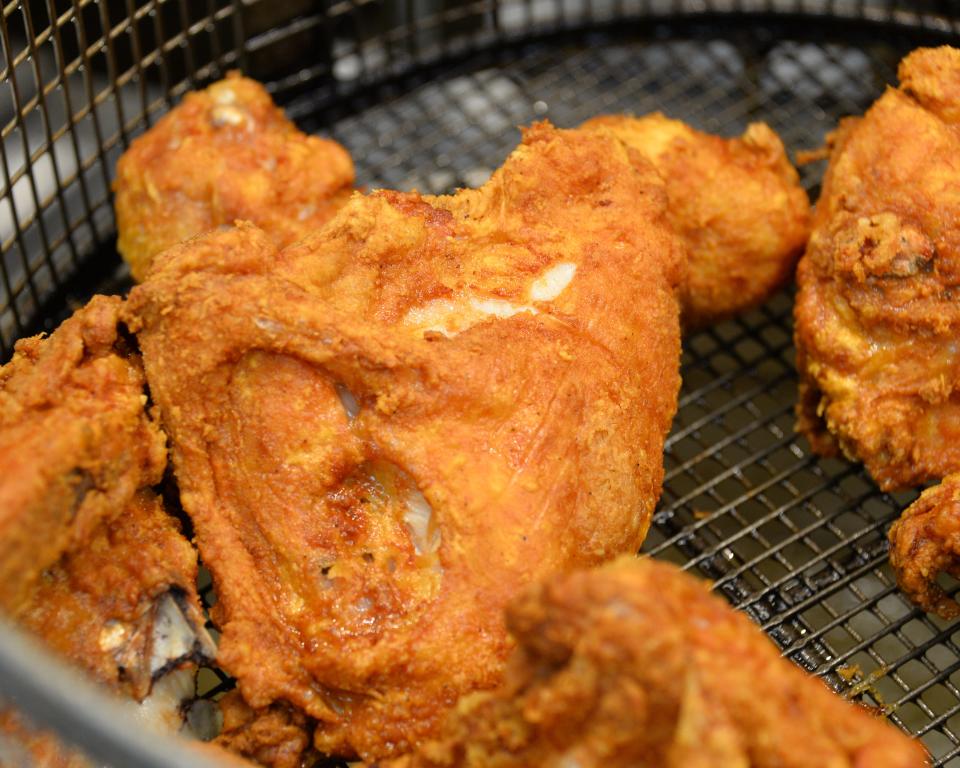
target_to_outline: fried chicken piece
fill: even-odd
[[[311,747],[311,725],[306,717],[288,704],[278,703],[263,710],[255,711],[247,705],[238,691],[234,690],[227,693],[219,702],[223,718],[222,729],[212,746],[221,747],[231,753],[244,756],[261,765],[273,768],[301,768],[314,765],[318,759]]]
[[[651,161],[664,179],[669,199],[669,220],[688,247],[690,266],[683,302],[683,322],[687,330],[702,328],[763,303],[792,278],[796,262],[806,243],[810,226],[810,203],[778,135],[764,123],[752,123],[740,138],[726,139],[697,131],[682,122],[656,113],[640,118],[617,115],[600,116],[585,122],[583,129],[608,130]]]
[[[196,664],[213,656],[215,647],[206,632],[196,589],[197,555],[149,487],[160,481],[166,464],[165,438],[144,410],[147,398],[141,361],[119,328],[119,298],[96,297],[47,338],[35,337],[18,342],[14,359],[0,370],[0,543],[0,570],[5,588],[0,593],[0,608],[52,649],[117,694],[139,701],[142,718],[178,730],[181,702],[193,697]],[[52,761],[63,750],[40,737],[35,746]]]
[[[888,90],[861,119],[845,120],[830,141],[830,159],[808,249],[799,266],[795,330],[800,386],[798,427],[819,454],[831,455],[841,451],[850,459],[863,462],[881,489],[892,490],[918,485],[960,469],[960,360],[956,342],[960,329],[960,305],[955,301],[960,280],[960,197],[953,191],[959,181],[960,128],[955,121],[960,105],[960,50],[943,48],[917,50],[902,61],[899,72],[901,88]]]
[[[204,627],[205,622],[196,589],[198,565],[195,550],[181,534],[176,520],[165,511],[160,498],[150,491],[140,491],[118,517],[100,526],[88,544],[65,554],[59,563],[46,570],[26,605],[14,617],[54,651],[115,692],[143,703],[144,717],[176,731],[181,727],[179,704],[194,697],[194,679],[197,665],[212,659],[216,650]]]
[[[422,747],[417,753],[386,764],[382,768],[515,768],[805,768],[812,765],[839,768],[915,768],[928,765],[924,748],[860,706],[841,700],[820,682],[781,658],[777,648],[748,618],[708,592],[705,584],[670,564],[627,556],[607,566],[554,577],[528,590],[508,608],[507,623],[518,644],[501,689],[464,696],[446,724],[443,738]]]
[[[0,369],[0,466],[4,467],[0,487],[0,607],[8,614],[17,614],[32,594],[44,570],[56,564],[65,553],[82,549],[92,541],[100,527],[125,510],[138,490],[160,481],[166,462],[164,437],[145,412],[145,381],[140,363],[117,328],[120,299],[97,296],[48,338],[35,337],[18,341],[14,358]]]
[[[907,596],[926,611],[933,612],[946,619],[960,617],[960,606],[936,581],[941,571],[960,578],[960,473],[949,476],[940,484],[924,491],[916,501],[908,507],[890,529],[890,560],[896,574],[898,585]]]
[[[219,593],[213,619],[223,631],[218,658],[253,709],[285,700],[319,722],[314,744],[324,752],[375,758],[404,752],[435,729],[461,692],[497,685],[510,647],[501,610],[519,588],[545,575],[599,562],[639,548],[661,489],[663,442],[677,405],[679,344],[677,289],[683,278],[684,252],[666,222],[663,185],[652,166],[611,136],[539,125],[526,131],[521,145],[483,188],[441,198],[391,192],[354,197],[327,227],[282,253],[252,225],[219,231],[174,248],[150,279],[130,293],[129,316],[143,349],[148,379],[168,433],[182,500]]]
[[[263,86],[234,72],[203,91],[187,93],[182,103],[135,141],[119,160],[114,188],[119,252],[130,265],[134,280],[143,281],[157,255],[176,243],[241,218],[252,221],[267,231],[279,247],[293,243],[328,221],[350,196],[355,177],[352,161],[345,149],[335,141],[302,134],[274,103]]]

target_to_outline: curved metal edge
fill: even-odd
[[[110,697],[4,619],[0,619],[0,695],[38,727],[51,729],[67,743],[80,749],[89,757],[115,768],[186,768],[222,768],[222,764],[206,757],[199,750],[191,749],[185,739],[150,731],[134,719],[130,705]]]

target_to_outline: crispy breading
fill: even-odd
[[[45,570],[40,580],[14,619],[50,649],[115,694],[148,704],[141,709],[143,719],[176,733],[181,727],[180,700],[192,698],[196,664],[212,660],[215,650],[203,627],[204,620],[196,591],[197,559],[195,550],[180,533],[178,522],[165,511],[159,498],[150,491],[140,491],[119,515],[101,524],[87,544],[64,555],[59,562]],[[25,752],[34,768],[80,768],[93,765],[85,757],[64,745],[54,733],[31,727],[12,710],[0,710],[0,765],[6,765],[4,755]],[[182,640],[173,637],[180,627],[169,619],[180,616],[191,626]]]
[[[49,338],[35,337],[18,341],[14,358],[0,369],[0,526],[0,609],[15,615],[31,594],[44,570],[56,564],[65,553],[81,549],[93,539],[100,527],[122,513],[139,489],[158,483],[166,463],[164,437],[145,412],[145,381],[139,359],[118,331],[119,298],[98,296],[64,323]]]
[[[663,442],[676,407],[679,351],[678,288],[683,278],[684,252],[665,219],[666,197],[654,167],[609,135],[537,125],[525,132],[523,143],[483,188],[441,198],[391,192],[354,197],[323,230],[280,252],[265,234],[250,225],[211,234],[168,251],[161,266],[131,294],[128,316],[140,339],[150,386],[168,432],[181,498],[219,593],[213,616],[222,633],[218,659],[254,709],[285,700],[320,722],[314,742],[324,752],[380,757],[405,751],[436,727],[461,692],[497,685],[509,647],[501,610],[519,588],[547,574],[596,563],[640,546],[661,490]]]
[[[247,705],[238,691],[234,690],[224,695],[218,702],[223,718],[222,730],[211,746],[223,749],[251,760],[260,765],[272,768],[301,768],[314,765],[320,757],[311,748],[312,723],[301,713],[288,704],[278,703],[261,710],[254,710]]]
[[[906,509],[890,529],[890,560],[896,574],[899,587],[916,603],[927,611],[936,613],[947,620],[960,616],[960,607],[954,598],[949,596],[937,580],[941,572],[960,578],[960,474],[953,474],[944,479],[942,483],[924,491],[918,499]]]
[[[45,571],[29,599],[14,618],[55,652],[113,690],[140,702],[150,694],[155,680],[170,672],[171,666],[189,666],[211,659],[215,651],[203,628],[204,621],[196,588],[198,567],[196,552],[180,532],[178,522],[165,511],[160,498],[150,491],[140,491],[116,518],[102,524],[87,545],[65,554],[59,562]],[[192,625],[189,638],[179,642],[171,636],[178,628],[157,626],[179,615]],[[156,645],[156,632],[163,632],[173,654],[172,658]]]
[[[261,84],[233,73],[202,91],[188,93],[180,104],[131,145],[118,162],[114,186],[119,252],[130,265],[134,280],[143,280],[156,256],[173,245],[221,225],[229,225],[238,219],[250,220],[266,230],[280,248],[298,240],[328,221],[349,197],[354,181],[353,162],[344,148],[332,140],[303,134],[279,109]]]
[[[707,585],[668,563],[625,557],[607,566],[554,577],[532,588],[510,606],[506,620],[518,646],[509,663],[505,684],[498,690],[465,696],[449,719],[442,738],[382,768],[704,768],[867,768],[921,768],[929,764],[923,747],[860,706],[847,702],[780,656],[778,648],[746,617],[706,590]]]
[[[179,702],[193,696],[193,674],[198,663],[213,657],[214,647],[206,632],[196,588],[197,555],[150,487],[160,482],[166,463],[165,437],[146,412],[146,384],[139,356],[118,322],[121,299],[98,296],[50,335],[18,341],[13,359],[0,369],[0,538],[1,610],[49,647],[112,692],[146,704],[139,710],[146,719],[180,729]],[[53,736],[22,727],[13,712],[0,713],[4,729],[42,765],[71,765],[80,758],[59,745]]]
[[[653,162],[664,181],[669,199],[669,220],[688,247],[690,266],[683,299],[683,323],[687,330],[701,328],[759,305],[792,279],[796,262],[806,243],[810,225],[810,203],[778,135],[764,123],[752,123],[740,138],[726,139],[698,131],[683,123],[656,113],[637,118],[619,115],[600,116],[587,121],[582,128],[609,131]]]
[[[955,191],[960,176],[960,128],[953,122],[960,107],[960,50],[941,48],[916,50],[900,63],[901,89],[889,88],[862,118],[844,121],[830,140],[831,152],[809,246],[799,266],[795,321],[801,396],[797,425],[820,454],[843,452],[849,459],[863,462],[878,485],[887,491],[918,485],[960,469],[960,359],[956,347],[960,318],[956,296],[960,281],[960,198]]]

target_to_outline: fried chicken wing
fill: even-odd
[[[820,765],[841,768],[919,768],[928,764],[923,747],[859,706],[842,700],[821,683],[780,657],[777,647],[746,617],[706,590],[706,585],[669,564],[626,556],[607,566],[554,577],[526,591],[508,610],[506,623],[518,643],[501,689],[464,696],[446,724],[443,737],[381,768],[803,768]]]
[[[669,220],[688,247],[690,266],[684,296],[683,316],[685,329],[697,329],[760,305],[792,278],[796,262],[806,243],[810,225],[810,202],[778,136],[764,123],[752,123],[740,138],[726,139],[697,131],[682,122],[657,113],[638,118],[619,115],[599,116],[584,123],[583,129],[608,130],[650,160],[661,173],[669,196]]]
[[[863,462],[881,489],[890,490],[917,485],[960,469],[960,357],[957,353],[960,308],[955,299],[960,279],[960,199],[955,189],[960,178],[960,128],[955,122],[960,105],[960,50],[941,48],[916,50],[900,63],[900,89],[889,88],[862,118],[845,120],[830,141],[830,161],[816,213],[812,238],[798,269],[799,288],[795,312],[797,362],[801,378],[798,426],[819,454],[843,452],[849,459]]]
[[[665,219],[666,197],[654,167],[610,136],[539,125],[525,132],[523,143],[483,188],[441,198],[391,192],[355,196],[325,228],[283,252],[252,225],[210,234],[167,251],[162,265],[131,294],[128,315],[142,346],[148,379],[168,433],[183,504],[219,593],[213,616],[222,632],[218,660],[236,679],[246,702],[255,709],[286,701],[319,722],[314,742],[321,751],[374,758],[403,753],[438,726],[461,692],[497,685],[510,647],[501,610],[520,587],[541,577],[636,550],[644,537],[662,484],[662,444],[676,407],[679,349],[678,292],[686,257]]]
[[[131,268],[134,279],[143,280],[156,256],[171,246],[213,228],[242,219],[252,221],[269,233],[279,247],[295,242],[330,219],[350,195],[354,179],[353,164],[346,150],[334,141],[303,134],[284,115],[261,84],[233,73],[201,92],[193,92],[143,136],[135,140],[120,159],[114,185],[119,251]]]
[[[196,665],[212,659],[216,651],[207,633],[196,589],[197,553],[180,533],[177,521],[165,511],[159,497],[147,490],[136,495],[118,517],[100,527],[88,544],[64,555],[60,562],[45,571],[26,606],[15,616],[19,623],[67,660],[116,692],[143,703],[153,693],[143,709],[146,717],[175,731],[181,729],[180,703],[193,698]]]
[[[18,342],[13,360],[0,369],[0,543],[0,571],[5,585],[0,595],[0,609],[73,664],[117,694],[142,703],[137,712],[146,720],[179,730],[181,701],[193,699],[196,664],[214,657],[214,647],[205,629],[196,589],[197,555],[150,487],[160,481],[166,462],[165,439],[146,411],[145,381],[140,360],[119,326],[120,298],[96,297],[47,338],[37,337]],[[51,760],[63,750],[39,737],[34,745]]]

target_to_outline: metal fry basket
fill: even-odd
[[[267,83],[275,98],[304,129],[334,136],[354,155],[360,184],[436,192],[481,184],[518,142],[517,126],[542,118],[570,127],[598,113],[663,111],[708,131],[732,136],[755,119],[769,122],[792,152],[820,147],[841,116],[862,113],[895,77],[897,61],[912,48],[960,41],[960,9],[952,2],[892,0],[448,0],[343,0],[339,2],[231,0],[16,0],[4,4],[0,21],[0,363],[9,358],[16,338],[52,329],[94,292],[124,292],[131,282],[116,253],[110,184],[117,160],[131,139],[146,130],[186,92],[237,68]],[[796,380],[792,342],[792,295],[787,291],[756,311],[685,339],[680,409],[667,445],[665,490],[645,550],[711,579],[731,603],[747,611],[797,664],[822,677],[839,692],[882,708],[899,727],[923,739],[938,766],[960,767],[960,628],[914,609],[898,592],[886,561],[885,529],[914,494],[884,495],[858,466],[815,458],[793,429]],[[95,748],[98,765],[127,766],[138,740],[84,716],[81,697],[68,695],[55,707],[56,681],[48,665],[0,633],[0,670],[21,669],[18,679],[0,676],[0,692],[42,724],[61,728],[66,738]],[[154,745],[144,745],[139,766],[178,765]],[[203,695],[215,696],[232,682],[212,670],[201,681]],[[804,183],[815,199],[823,164],[803,168]]]

